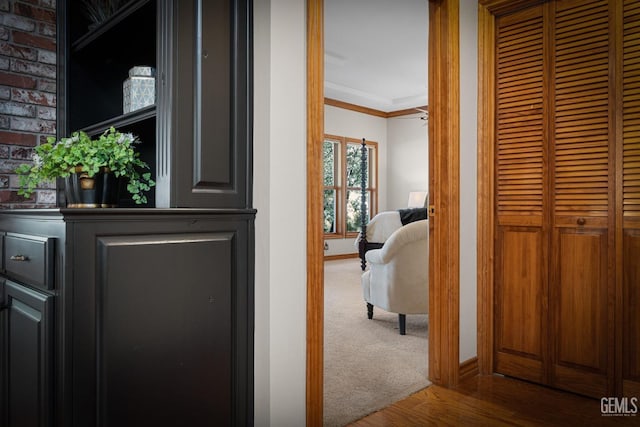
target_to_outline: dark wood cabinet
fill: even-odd
[[[53,339],[52,318],[53,310],[52,295],[45,294],[3,278],[0,281],[0,292],[2,296],[0,322],[2,334],[0,387],[1,391],[0,414],[0,424],[8,426],[32,427],[50,426],[53,412],[52,401],[53,371],[52,373]]]
[[[9,277],[4,279],[2,322],[2,424],[10,427],[29,426],[252,425],[253,419],[253,212],[228,210],[168,209],[55,209],[27,211],[9,211],[0,215],[0,229],[11,235],[30,235],[34,241],[46,239],[52,246],[53,262],[50,266],[55,282],[50,290],[41,290],[28,283],[16,283]]]
[[[37,426],[253,425],[254,212],[252,208],[251,83],[251,1],[153,0],[129,0],[98,25],[91,25],[85,12],[86,2],[58,0],[58,133],[60,138],[80,129],[94,136],[112,126],[139,136],[141,158],[149,164],[157,184],[142,207],[123,197],[115,209],[8,210],[0,213],[0,234],[3,252],[0,311],[0,425],[11,427]],[[156,104],[123,114],[123,83],[134,65],[155,68]],[[59,204],[65,206],[62,191]]]
[[[85,2],[58,1],[59,22],[59,88],[60,97],[58,123],[60,137],[81,129],[92,135],[102,133],[110,126],[139,135],[141,157],[150,165],[156,185],[148,198],[147,207],[251,208],[251,81],[251,0],[204,1],[200,0],[131,0],[103,22],[95,26],[87,19]],[[123,84],[133,66],[152,66],[156,73],[156,104],[123,114]],[[134,202],[123,197],[120,206],[132,207]]]

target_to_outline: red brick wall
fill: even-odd
[[[0,208],[48,207],[55,206],[56,193],[53,184],[40,189],[28,199],[17,195],[17,177],[13,172],[16,166],[30,160],[34,146],[56,132],[56,23],[55,0],[0,0]]]

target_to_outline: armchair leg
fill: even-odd
[[[373,305],[369,303],[367,303],[367,315],[368,319],[372,319],[373,317]]]
[[[406,335],[406,315],[404,314],[399,314],[399,323],[400,335]]]

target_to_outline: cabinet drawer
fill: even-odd
[[[54,239],[45,237],[21,235],[11,233],[7,233],[4,239],[4,265],[7,276],[23,282],[32,285],[46,289],[52,289],[54,284]]]

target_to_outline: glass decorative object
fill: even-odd
[[[155,68],[146,66],[135,66],[129,70],[129,77],[123,82],[123,113],[127,113],[155,104]]]

